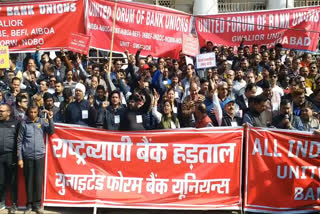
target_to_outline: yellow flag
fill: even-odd
[[[0,69],[7,68],[11,67],[10,66],[9,61],[9,50],[8,46],[0,46]]]

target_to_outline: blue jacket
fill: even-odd
[[[50,135],[54,133],[54,124],[53,120],[49,120],[48,123],[45,119],[41,118],[36,118],[38,119],[34,122],[33,122],[28,119],[26,121],[22,121],[21,124],[18,134],[17,143],[18,156],[19,160],[23,159],[27,159],[36,160],[43,158],[45,155],[45,149],[44,134],[46,133]]]
[[[88,100],[83,100],[79,102],[75,101],[69,104],[66,111],[66,122],[70,124],[75,124],[87,126],[95,126],[96,120],[96,109],[95,111],[94,107],[91,107]],[[83,111],[86,111],[87,115],[83,115]]]

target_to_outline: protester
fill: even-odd
[[[202,104],[197,105],[195,109],[196,123],[195,125],[197,129],[198,128],[213,127],[213,126],[212,122],[210,118],[207,114],[206,111],[206,107],[204,103],[200,103]]]
[[[47,111],[47,119],[39,118],[38,116],[39,110],[38,106],[33,105],[28,108],[28,117],[26,121],[22,121],[18,134],[17,141],[18,159],[18,163],[19,167],[24,169],[25,183],[26,187],[27,199],[26,209],[25,214],[30,214],[34,210],[39,214],[44,213],[42,206],[41,208],[42,194],[42,190],[44,174],[45,147],[44,136],[45,133],[50,134],[49,135],[54,133],[53,111]]]
[[[302,123],[299,117],[293,114],[292,113],[292,108],[291,104],[289,100],[283,99],[280,104],[280,110],[279,115],[273,118],[272,121],[272,125],[277,128],[285,129],[289,129],[304,130],[303,124]]]
[[[266,109],[266,105],[267,99],[268,98],[263,95],[259,95],[255,97],[252,97],[252,106],[250,106],[250,101],[249,104],[249,109],[247,113],[246,112],[243,118],[243,123],[247,123],[252,126],[255,127],[267,127],[267,121],[262,118],[261,115]]]
[[[88,126],[95,126],[96,118],[96,111],[93,106],[93,101],[92,99],[91,104],[88,100],[84,99],[84,96],[86,91],[85,86],[81,83],[77,83],[75,87],[75,99],[73,102],[69,104],[66,110],[65,117],[66,115],[66,122],[70,124],[75,124]]]
[[[147,128],[143,125],[146,123],[146,115],[148,112],[150,108],[151,104],[151,98],[149,94],[149,92],[145,87],[144,81],[142,78],[139,82],[139,88],[141,91],[140,95],[139,93],[130,95],[129,99],[128,100],[128,106],[125,111],[125,112],[120,120],[120,125],[119,130],[126,131],[133,131],[144,130]]]
[[[122,118],[125,111],[125,106],[121,104],[120,97],[120,92],[115,90],[116,91],[112,91],[109,97],[109,103],[110,103],[105,110],[103,125],[104,129],[111,130],[119,130],[119,127],[121,119]]]
[[[0,137],[1,135],[0,142],[0,212],[5,209],[5,205],[7,185],[9,187],[12,205],[11,210],[10,208],[10,213],[15,213],[17,210],[17,151],[17,146],[16,141],[18,126],[19,121],[14,119],[10,117],[11,109],[10,105],[6,104],[0,104]]]
[[[152,113],[156,119],[158,124],[158,127],[161,129],[173,129],[180,128],[179,120],[173,110],[174,105],[173,107],[171,100],[164,100],[162,107],[161,113],[157,111],[158,104],[160,97],[160,96],[155,90],[154,93],[154,99],[152,107]]]
[[[306,53],[302,58],[300,53],[293,50],[287,51],[283,50],[281,44],[277,44],[275,48],[271,49],[255,44],[251,47],[244,44],[244,39],[236,51],[235,47],[214,46],[208,41],[206,47],[202,47],[202,51],[216,53],[216,67],[198,70],[192,63],[186,63],[185,55],[180,52],[179,59],[174,59],[167,57],[160,57],[156,60],[153,56],[141,57],[145,54],[142,46],[135,54],[124,50],[124,58],[117,58],[112,61],[102,59],[98,61],[73,52],[57,51],[54,59],[47,53],[42,54],[39,46],[36,51],[25,58],[25,68],[21,76],[17,67],[18,61],[12,58],[10,70],[0,70],[0,86],[3,97],[0,101],[12,105],[13,112],[12,116],[21,121],[26,108],[32,103],[36,103],[40,110],[39,117],[44,117],[47,108],[54,110],[54,120],[57,121],[112,130],[146,130],[169,127],[163,124],[158,124],[159,114],[155,114],[155,106],[151,107],[151,97],[160,94],[156,110],[163,115],[164,111],[169,111],[175,119],[174,124],[178,121],[181,127],[196,127],[196,121],[199,121],[200,113],[199,106],[205,104],[206,112],[214,126],[229,126],[242,125],[238,118],[253,119],[254,126],[269,126],[274,123],[273,119],[280,113],[280,104],[283,99],[289,99],[293,115],[300,116],[303,106],[312,104],[313,112],[317,114],[320,108],[320,87],[319,60]],[[267,98],[266,105],[256,103],[261,93]],[[16,97],[22,91],[26,92],[29,105],[25,106],[25,98]],[[46,92],[53,93],[53,107],[51,100],[48,96],[44,99]],[[251,109],[248,102],[251,97],[255,97],[253,104]],[[211,81],[215,83],[216,91],[211,85]],[[216,106],[216,97],[220,106]]]
[[[313,105],[305,104],[304,104],[301,109],[301,113],[300,118],[302,122],[303,126],[303,130],[305,131],[312,132],[316,130],[319,130],[320,126],[319,121],[315,116],[314,118],[314,112],[312,106]]]

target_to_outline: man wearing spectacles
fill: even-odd
[[[12,203],[12,206],[9,213],[15,213],[17,210],[17,183],[16,179],[17,175],[17,146],[16,139],[18,127],[18,120],[14,120],[10,118],[11,111],[11,107],[7,104],[1,104],[0,107],[0,158],[0,212],[5,209],[6,189],[7,184],[10,190],[10,194]]]

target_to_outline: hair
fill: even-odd
[[[202,85],[204,83],[209,82],[207,79],[203,78],[200,80],[200,85]]]
[[[169,78],[171,79],[176,77],[179,78],[179,77],[176,73],[172,73],[171,77]]]
[[[70,88],[64,88],[63,92],[63,96],[65,100],[66,99],[71,96],[73,96],[72,89]]]
[[[284,106],[288,104],[291,104],[290,100],[286,99],[282,99],[280,103],[280,106]]]
[[[170,89],[169,87],[166,91],[168,94],[169,91],[173,91],[175,94],[175,90],[172,86]]]
[[[193,64],[189,64],[186,66],[191,66],[191,69],[194,69],[194,65]]]
[[[46,86],[49,87],[48,81],[47,81],[43,79],[43,80],[40,81],[40,83],[43,82],[45,82]]]
[[[266,80],[262,80],[262,83],[261,88],[264,89],[270,89],[271,87],[271,86],[270,82]]]
[[[217,87],[218,89],[224,86],[225,85],[229,85],[226,83],[228,82],[222,81],[220,82],[219,82]]]
[[[12,84],[15,80],[18,80],[21,84],[21,80],[17,77],[13,77],[11,81]]]
[[[297,83],[296,78],[295,77],[291,77],[289,80],[289,85],[293,84],[293,82]]]
[[[255,96],[254,101],[255,104],[260,104],[262,102],[266,102],[267,101],[267,97],[262,94],[259,94],[261,95]]]
[[[312,65],[316,65],[318,67],[316,62],[311,62],[309,65],[309,69]]]
[[[267,46],[265,45],[261,45],[260,47],[260,51],[262,49],[267,49]]]
[[[61,78],[60,80],[59,78],[57,79],[55,84],[59,83],[63,86],[64,86],[62,80],[61,82]]]
[[[48,92],[46,92],[45,94],[44,92],[43,99],[44,101],[48,99],[53,99],[53,95]]]
[[[282,48],[283,47],[281,43],[278,43],[274,46],[277,48]]]
[[[251,96],[253,97],[249,97],[248,100],[248,104],[249,106],[254,103],[255,103],[255,96]]]
[[[95,70],[93,69],[98,68],[100,71],[100,66],[97,64],[93,64],[92,66],[92,70]]]
[[[28,99],[28,97],[21,93],[19,93],[16,97],[16,103],[18,103],[22,101],[24,99]]]
[[[305,90],[300,88],[293,90],[292,95],[292,97],[301,96],[299,95],[304,95],[305,94]]]
[[[251,91],[255,86],[256,88],[256,84],[254,83],[248,83],[245,89],[245,92]]]
[[[36,108],[39,114],[39,108],[36,104],[32,103],[28,108],[26,112],[26,115],[29,115],[29,111],[32,109],[35,109]]]
[[[201,103],[197,105],[197,110],[198,110],[203,114],[207,112],[206,105],[203,103]]]
[[[98,85],[96,89],[96,91],[101,90],[105,91],[105,87],[102,85]]]
[[[303,108],[308,108],[312,110],[313,112],[313,108],[312,104],[311,104],[307,102],[306,102],[301,106],[301,110]]]
[[[12,110],[10,105],[6,103],[2,103],[4,104],[0,104],[0,106],[6,106],[8,111],[11,113]]]
[[[120,92],[118,90],[114,90],[110,93],[109,98],[109,100],[110,102],[113,95],[114,94],[118,94],[119,98],[121,97]]]

